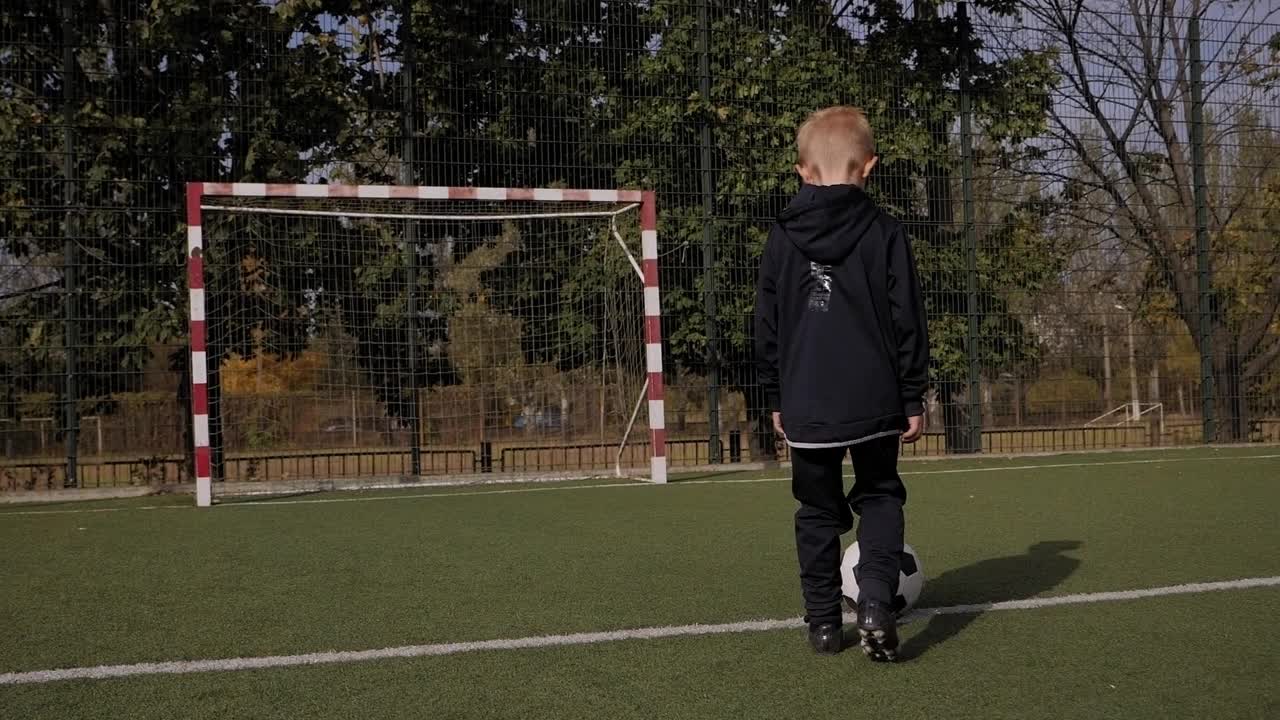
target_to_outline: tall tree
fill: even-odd
[[[1273,327],[1280,308],[1280,275],[1267,265],[1254,266],[1263,274],[1247,283],[1246,299],[1229,287],[1234,250],[1223,235],[1253,195],[1218,184],[1209,190],[1208,219],[1214,275],[1207,336],[1200,335],[1201,299],[1197,283],[1195,176],[1189,130],[1194,120],[1187,17],[1200,17],[1213,34],[1202,51],[1205,58],[1206,150],[1241,148],[1231,184],[1238,188],[1256,187],[1280,162],[1275,148],[1243,146],[1257,123],[1251,109],[1263,106],[1276,81],[1269,71],[1275,43],[1263,35],[1280,8],[1254,0],[1242,2],[1141,0],[1117,4],[1078,0],[1038,0],[1024,3],[1029,32],[1005,37],[1001,48],[1019,53],[1030,45],[1055,49],[1055,70],[1064,79],[1049,108],[1050,125],[1041,175],[1052,181],[1071,182],[1105,198],[1109,212],[1091,227],[1144,257],[1153,275],[1172,297],[1173,309],[1213,364],[1219,439],[1240,440],[1246,436],[1249,395],[1256,391],[1256,383],[1280,355],[1280,336]],[[1090,143],[1087,128],[1097,128],[1102,141]],[[1231,309],[1242,302],[1249,312]]]
[[[361,111],[350,117],[351,155],[319,174],[347,182],[408,182],[437,185],[609,187],[612,183],[613,159],[602,139],[603,106],[622,89],[610,84],[606,69],[625,65],[627,55],[644,50],[632,29],[638,3],[527,0],[486,3],[425,0],[285,0],[276,11],[289,19],[320,4],[326,13],[351,18],[350,47]],[[363,280],[343,279],[344,305],[356,312],[347,321],[354,328],[365,328],[360,357],[393,416],[406,413],[410,387],[459,380],[448,351],[451,320],[460,309],[442,283],[452,267],[502,232],[495,223],[433,222],[397,228],[391,242],[406,243],[410,229],[415,236],[413,255],[393,252],[387,243],[345,250],[353,262],[340,265],[365,268]],[[598,355],[583,348],[591,324],[562,298],[592,245],[562,241],[578,230],[568,221],[557,228],[548,223],[490,271],[504,291],[491,294],[487,308],[517,316],[526,328],[523,347],[530,363],[551,362],[566,371]],[[405,377],[410,345],[418,346],[418,365]],[[409,291],[415,292],[418,318],[407,317]],[[328,30],[315,26],[304,37],[326,40]],[[405,257],[417,257],[416,281],[411,281]],[[376,281],[379,290],[360,294],[360,286]],[[403,119],[415,130],[406,143]]]
[[[253,0],[177,0],[173,2],[70,0],[14,0],[0,8],[0,25],[7,44],[0,56],[0,138],[13,152],[0,153],[0,176],[8,179],[0,195],[0,250],[20,264],[45,264],[60,282],[68,267],[50,261],[70,234],[78,251],[78,290],[71,315],[80,339],[80,396],[105,401],[112,393],[134,389],[153,347],[185,339],[184,243],[179,231],[184,181],[295,180],[339,150],[340,131],[349,112],[350,66],[339,44],[293,43],[293,31],[270,6]],[[63,326],[60,294],[30,293],[5,309],[5,319],[43,368],[57,367]],[[21,378],[26,391],[50,389],[50,376]],[[69,27],[60,22],[59,11],[69,8]],[[72,63],[64,66],[62,48],[70,48]],[[186,351],[174,352],[175,363],[185,363]],[[73,157],[70,176],[63,170],[66,156]]]
[[[634,66],[641,92],[624,110],[614,137],[637,148],[617,171],[621,183],[661,187],[664,206],[663,244],[670,259],[664,277],[670,351],[679,366],[705,372],[708,356],[720,365],[726,383],[749,392],[758,451],[770,448],[750,360],[751,283],[768,224],[799,185],[792,170],[794,130],[808,112],[825,105],[848,103],[863,106],[870,114],[883,162],[870,190],[908,225],[921,254],[937,358],[932,371],[953,425],[960,425],[955,412],[964,399],[965,305],[954,301],[960,234],[955,225],[953,168],[958,162],[953,126],[959,110],[955,91],[962,54],[969,60],[978,129],[1001,156],[1015,156],[1043,125],[1044,97],[1052,78],[1044,55],[1032,52],[990,63],[974,30],[953,17],[940,17],[927,2],[911,14],[891,1],[845,3],[839,17],[823,2],[737,3],[709,0],[711,81],[709,97],[700,94],[698,82],[698,14],[693,4],[655,1],[646,16],[654,49]],[[699,177],[699,126],[710,122],[714,139],[712,164],[717,173],[713,216],[717,261],[709,274],[698,266],[704,223]],[[1008,275],[984,271],[979,306],[983,325],[1000,326],[1002,339],[1016,339],[1024,330],[995,294]],[[1006,246],[1038,213],[1022,206],[984,246],[989,269],[999,265]],[[993,371],[1017,360],[1028,342],[985,342],[978,353]],[[717,294],[716,343],[708,354],[704,294]],[[978,3],[988,12],[1008,12],[1008,3]],[[956,432],[949,439],[954,449],[969,448]]]

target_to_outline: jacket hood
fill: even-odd
[[[810,261],[828,265],[837,264],[850,254],[872,226],[878,214],[878,208],[862,189],[853,185],[814,186],[805,184],[778,218],[779,227],[792,244]]]

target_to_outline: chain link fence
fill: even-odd
[[[186,181],[383,183],[507,187],[644,188],[658,191],[671,455],[675,466],[775,459],[780,451],[765,421],[751,355],[752,283],[769,223],[797,188],[793,131],[810,111],[832,104],[858,104],[870,116],[882,161],[869,191],[908,226],[924,279],[933,350],[926,436],[909,454],[1011,452],[1280,441],[1280,13],[1265,2],[1116,3],[1097,0],[935,2],[658,0],[337,0],[321,3],[298,0],[8,0],[0,15],[0,490],[182,482],[190,476],[191,412],[182,190]],[[414,318],[378,316],[416,360],[391,367],[363,343],[304,332],[273,347],[212,354],[225,403],[253,409],[254,422],[228,429],[222,477],[240,480],[398,475],[413,444],[384,388],[414,389],[426,411],[473,401],[451,353],[451,307],[429,301],[439,274],[429,264],[408,284],[427,293]],[[596,470],[610,462],[573,424],[597,411],[514,398],[463,431],[441,414],[417,438],[434,459],[423,472]],[[527,384],[563,385],[560,333],[521,343],[529,366],[552,368]],[[271,267],[270,250],[306,254],[275,237],[254,250],[254,268]],[[322,377],[344,378],[351,392],[321,398]],[[555,303],[542,303],[525,324],[556,322]],[[514,259],[492,272],[517,279]],[[437,243],[426,254],[467,252]]]

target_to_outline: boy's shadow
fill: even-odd
[[[1039,542],[1030,546],[1025,554],[988,559],[946,572],[934,578],[926,578],[925,602],[931,607],[940,607],[1024,599],[1049,591],[1069,577],[1081,564],[1081,560],[1062,554],[1081,548],[1081,541],[1060,540]],[[900,660],[907,661],[919,657],[931,648],[956,636],[981,615],[982,611],[930,616],[924,629],[917,632],[904,643],[899,652]]]

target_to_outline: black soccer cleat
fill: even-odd
[[[876,662],[896,662],[899,643],[895,614],[889,605],[874,600],[864,599],[858,603],[857,620],[857,627],[860,638],[860,644],[865,654]]]
[[[843,631],[840,625],[833,623],[823,623],[815,625],[811,625],[808,632],[809,642],[814,651],[821,655],[832,655],[839,654],[843,648]]]

